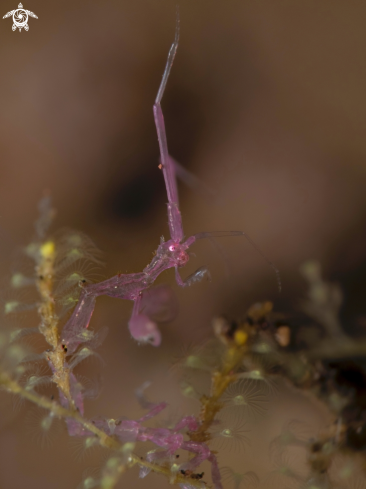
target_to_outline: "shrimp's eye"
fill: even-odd
[[[175,252],[176,247],[175,249],[175,245],[170,245],[169,248],[169,250],[173,252],[174,250]]]

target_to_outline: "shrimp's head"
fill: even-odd
[[[168,242],[161,243],[158,249],[158,254],[165,254],[168,258],[174,262],[174,266],[182,267],[188,262],[189,256],[186,250],[187,247],[183,244],[180,243],[173,240],[166,241]]]

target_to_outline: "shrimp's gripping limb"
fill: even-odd
[[[155,346],[159,346],[161,342],[161,334],[158,328],[156,323],[150,319],[147,315],[140,313],[140,308],[142,295],[140,294],[135,300],[132,314],[128,324],[129,330],[133,338],[137,340],[140,343],[149,343]]]
[[[161,102],[166,86],[167,82],[178,46],[179,38],[179,17],[177,12],[177,18],[175,40],[169,52],[165,69],[153,109],[160,150],[161,164],[166,186],[168,201],[168,220],[171,238],[174,241],[178,243],[183,239],[183,229],[181,215],[179,209],[178,195],[174,165],[169,156],[168,150],[166,133],[164,119],[161,107]]]
[[[160,346],[161,342],[161,334],[158,328],[156,323],[147,316],[143,314],[139,314],[131,317],[128,324],[131,335],[136,340],[140,343],[149,343],[154,346]]]
[[[209,281],[211,281],[211,275],[208,269],[204,266],[199,268],[185,279],[183,280],[180,276],[178,269],[178,267],[175,268],[175,274],[176,280],[178,285],[182,287],[186,287],[198,282],[200,282],[206,275]]]

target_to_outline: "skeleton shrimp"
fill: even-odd
[[[156,323],[140,310],[143,291],[149,288],[163,271],[174,267],[176,281],[179,286],[186,287],[200,281],[206,276],[211,278],[208,270],[204,265],[183,280],[180,275],[179,269],[185,266],[189,259],[188,249],[199,239],[232,236],[244,236],[276,272],[279,288],[280,284],[279,271],[263,254],[248,236],[243,231],[211,232],[202,232],[194,235],[184,240],[182,220],[179,207],[175,168],[168,151],[167,140],[161,102],[177,50],[179,39],[179,17],[177,13],[175,39],[170,49],[162,79],[153,107],[154,118],[156,127],[160,152],[160,166],[164,177],[168,200],[167,208],[170,238],[166,243],[162,237],[153,260],[145,267],[141,273],[120,274],[99,283],[83,285],[79,300],[71,316],[63,328],[61,343],[71,354],[84,341],[84,337],[93,313],[97,297],[102,295],[134,301],[134,307],[128,325],[131,336],[141,343],[150,343],[154,346],[159,346],[161,342],[161,334]]]

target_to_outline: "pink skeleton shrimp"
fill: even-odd
[[[238,231],[202,232],[190,237],[184,241],[184,237],[181,214],[179,208],[178,195],[174,163],[168,154],[167,140],[161,102],[177,50],[179,38],[179,19],[177,19],[175,38],[168,55],[166,66],[153,108],[155,122],[160,150],[161,167],[164,177],[168,200],[168,222],[171,239],[165,242],[162,237],[156,253],[149,265],[145,267],[141,273],[120,274],[99,283],[83,285],[79,301],[71,316],[63,328],[61,342],[71,354],[84,340],[82,334],[88,326],[95,306],[96,298],[102,295],[134,301],[134,305],[132,315],[128,325],[131,335],[138,341],[142,343],[150,343],[155,346],[159,346],[161,342],[161,334],[156,323],[141,311],[141,303],[143,291],[149,288],[163,271],[175,267],[175,277],[179,286],[184,287],[189,286],[201,280],[206,276],[210,277],[208,269],[203,266],[183,280],[179,273],[179,269],[188,263],[189,257],[188,250],[194,242],[200,239],[230,236],[244,236],[276,272],[279,288],[281,287],[278,269],[263,254],[245,232]]]

